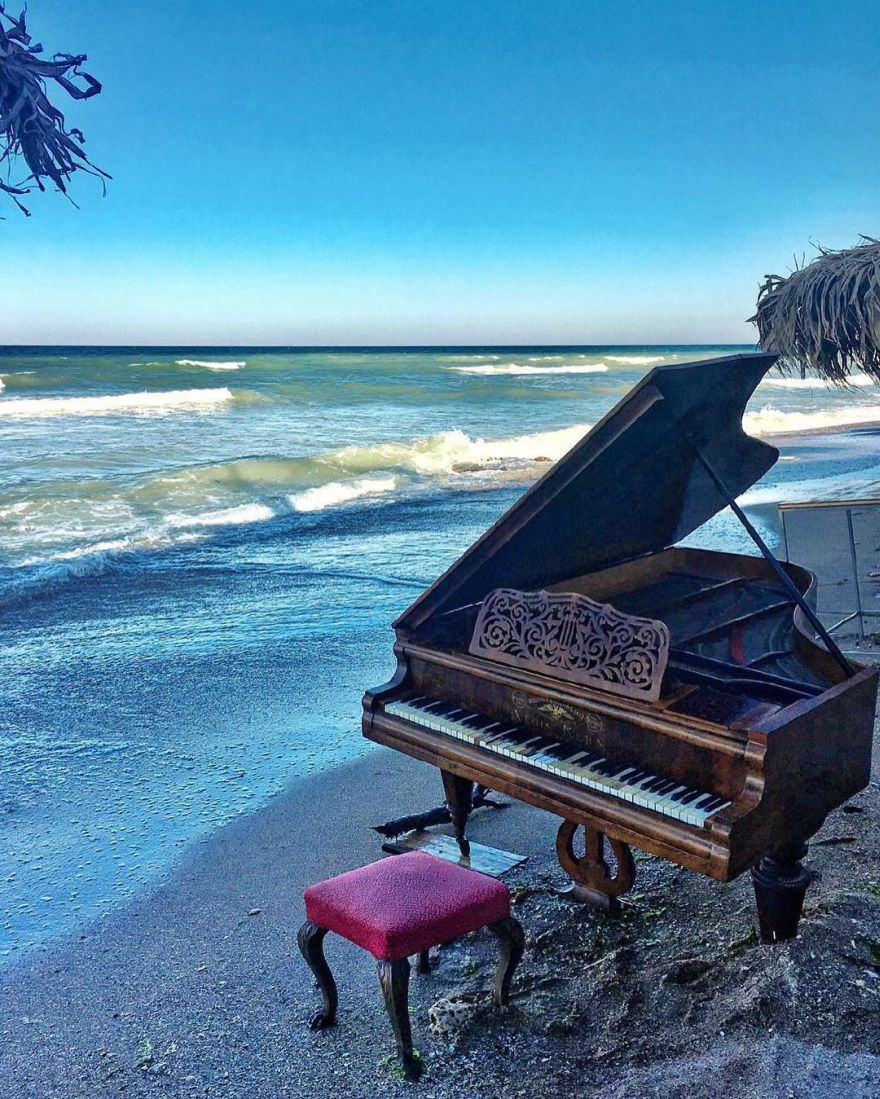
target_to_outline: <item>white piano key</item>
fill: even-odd
[[[695,826],[702,826],[707,819],[728,806],[728,800],[710,810],[697,808],[698,803],[712,804],[709,792],[701,793],[686,805],[674,800],[690,787],[681,783],[662,793],[648,788],[659,784],[661,776],[645,772],[635,783],[631,777],[643,770],[635,764],[624,766],[625,761],[613,761],[617,766],[616,774],[601,774],[598,769],[609,766],[609,759],[590,750],[571,745],[571,752],[561,757],[558,750],[570,747],[543,734],[533,733],[519,725],[497,721],[464,707],[448,708],[455,705],[425,696],[416,696],[385,705],[385,711],[421,726],[514,760],[521,765],[552,773],[602,794]]]

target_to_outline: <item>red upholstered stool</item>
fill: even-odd
[[[494,1000],[500,1006],[507,1002],[512,976],[524,950],[522,926],[510,916],[510,895],[506,886],[493,878],[419,851],[384,859],[309,887],[304,894],[307,920],[298,932],[298,945],[322,989],[324,1006],[309,1023],[316,1030],[334,1023],[338,999],[335,983],[323,954],[323,938],[331,930],[371,952],[379,961],[379,978],[394,1031],[399,1056],[408,1072],[415,1068],[408,1008],[409,955],[419,955],[418,972],[428,972],[427,948],[487,926],[501,942],[501,954],[494,984]]]

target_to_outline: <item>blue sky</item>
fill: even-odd
[[[730,0],[630,2],[539,0],[258,0],[234,5],[223,0],[79,0],[30,0],[30,27],[49,50],[86,51],[104,94],[69,109],[68,119],[84,129],[92,158],[115,176],[104,199],[97,183],[84,176],[73,188],[79,212],[55,195],[35,196],[29,220],[9,205],[0,228],[4,281],[0,342],[210,343],[751,342],[755,331],[745,323],[765,271],[785,273],[812,238],[830,246],[849,245],[860,232],[880,235],[880,147],[875,132],[880,106],[880,10],[876,3]]]

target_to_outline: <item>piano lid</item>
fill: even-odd
[[[534,590],[675,545],[722,509],[726,502],[695,454],[694,443],[733,497],[741,495],[777,461],[777,449],[744,433],[741,421],[749,397],[778,356],[761,353],[654,368],[403,613],[393,626],[404,631],[415,629],[436,614],[480,601],[489,590],[501,587]]]

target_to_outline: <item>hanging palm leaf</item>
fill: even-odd
[[[86,55],[57,54],[51,59],[42,58],[42,45],[33,43],[27,31],[25,13],[15,17],[8,15],[0,2],[0,166],[5,169],[5,181],[0,178],[0,190],[8,194],[25,215],[30,215],[20,199],[35,187],[44,192],[48,180],[66,195],[68,182],[77,170],[105,178],[111,177],[91,163],[83,150],[84,136],[80,130],[67,127],[63,113],[50,102],[46,89],[52,81],[76,100],[87,99],[101,92],[101,84],[89,74],[79,71]],[[23,160],[27,172],[20,181],[12,182],[12,173]]]
[[[814,372],[828,381],[844,385],[852,373],[862,371],[880,382],[880,241],[863,236],[855,247],[838,251],[820,248],[820,254],[808,264],[797,268],[788,278],[769,274],[760,288],[756,314],[750,319],[758,328],[763,350],[779,352],[782,369]]]

